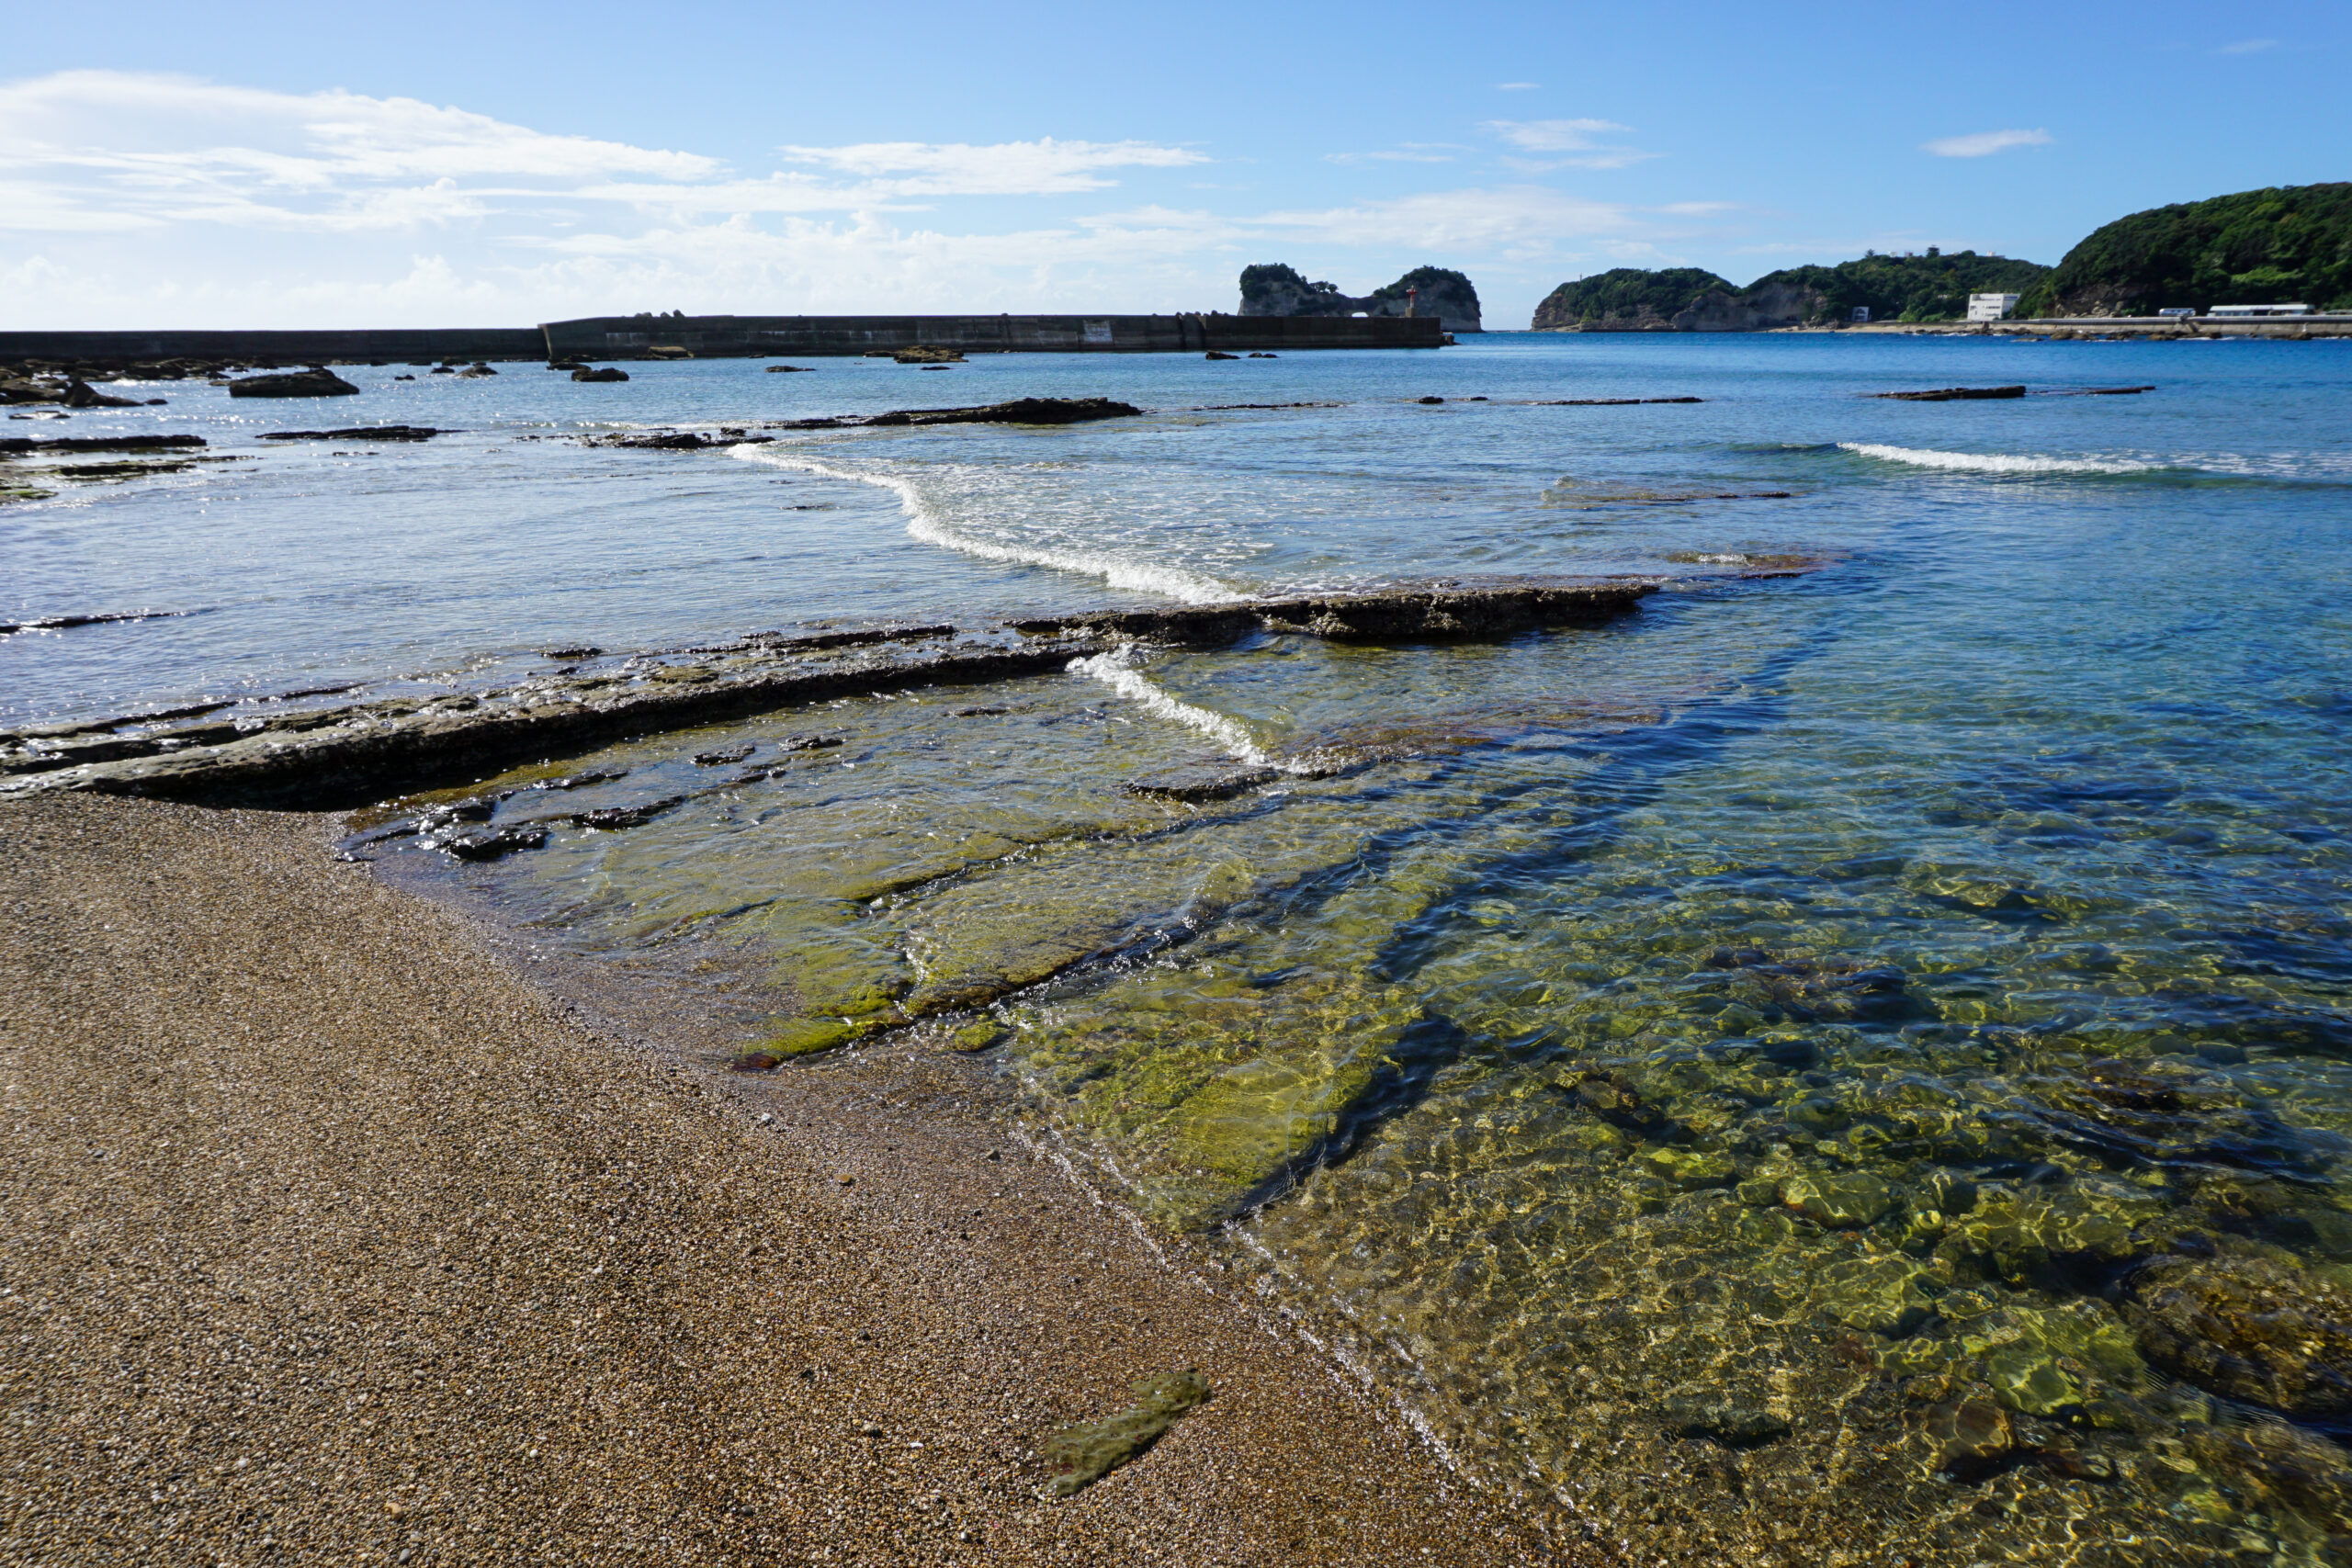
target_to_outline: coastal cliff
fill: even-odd
[[[1538,305],[1530,329],[1541,332],[1727,332],[1758,331],[1849,321],[1857,308],[1869,308],[1872,321],[1929,321],[1960,320],[1971,292],[2024,292],[2052,270],[2039,264],[1964,251],[1947,255],[1931,247],[1924,255],[1869,255],[1833,266],[1804,265],[1769,273],[1743,289],[1702,268],[1616,269],[1561,285]]]
[[[1240,276],[1240,316],[1346,316],[1403,317],[1409,308],[1417,317],[1438,317],[1445,333],[1481,332],[1480,307],[1476,289],[1465,275],[1452,269],[1423,265],[1364,297],[1348,296],[1329,281],[1310,281],[1287,264],[1263,264],[1245,267]],[[1416,291],[1408,307],[1408,290]]]

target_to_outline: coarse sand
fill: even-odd
[[[1196,1247],[1152,1240],[981,1108],[906,1116],[820,1072],[729,1080],[687,1055],[618,1040],[521,976],[469,919],[330,859],[327,819],[62,795],[0,807],[0,1561],[12,1564],[994,1563],[1476,1564],[1568,1562],[1450,1473],[1388,1406],[1241,1298]],[[1192,1365],[1216,1392],[1146,1454],[1071,1501],[1048,1500],[1035,1450],[1057,1427],[1122,1409],[1131,1382]]]

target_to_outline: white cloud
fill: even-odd
[[[15,326],[484,325],[639,310],[806,311],[1228,309],[1238,263],[1281,254],[1366,286],[1419,261],[1551,278],[1582,254],[1633,254],[1703,223],[1713,205],[1645,209],[1585,199],[1534,182],[1435,190],[1376,200],[1280,208],[1229,186],[1215,197],[1186,188],[1207,152],[1140,141],[1038,140],[991,144],[894,141],[782,148],[772,168],[738,169],[695,152],[541,132],[459,108],[338,90],[288,94],[156,74],[77,71],[0,85],[0,292]],[[1588,119],[1496,122],[1504,147],[1570,162],[1639,157],[1606,140],[1623,127]],[[1451,143],[1408,143],[1349,156],[1405,172],[1476,150]],[[1164,176],[1118,205],[1071,202],[1130,177]]]
[[[413,229],[544,207],[551,200],[610,202],[681,213],[792,212],[901,209],[927,197],[1072,194],[1108,187],[1105,169],[1180,167],[1208,161],[1202,152],[1138,141],[1040,141],[984,145],[902,142],[782,149],[787,162],[813,166],[751,179],[733,175],[716,158],[581,137],[550,135],[461,109],[334,90],[295,95],[163,74],[78,70],[0,85],[0,180],[10,196],[0,227],[83,232],[174,222],[331,231]]]
[[[978,145],[906,142],[869,143],[833,147],[786,146],[778,150],[787,160],[878,181],[879,189],[901,196],[983,196],[1058,194],[1095,190],[1113,185],[1099,171],[1123,167],[1180,167],[1211,161],[1192,150],[1131,141],[1107,143],[1045,139],[1034,141]]]
[[[1483,126],[1508,143],[1525,152],[1564,155],[1541,161],[1504,158],[1505,164],[1524,173],[1541,173],[1565,166],[1603,170],[1620,168],[1657,155],[1620,145],[1608,144],[1595,140],[1600,134],[1629,131],[1629,127],[1597,118],[1561,118],[1525,121],[1489,120]]]
[[[1287,231],[1329,243],[1472,253],[1502,250],[1611,232],[1634,226],[1632,210],[1622,206],[1588,201],[1540,186],[1431,192],[1334,209],[1272,212],[1245,220],[1251,228]]]
[[[1922,150],[1939,157],[1973,158],[1999,152],[2012,148],[2050,144],[2052,139],[2045,130],[2007,130],[1968,134],[1938,139],[1922,144]]]
[[[1498,91],[1525,91],[1537,89],[1541,85],[1530,82],[1510,82],[1495,85]]]
[[[2220,47],[2215,52],[2224,55],[2241,55],[2260,52],[2278,47],[2279,40],[2269,38],[2256,38],[2235,41]]]
[[[1326,154],[1325,161],[1345,164],[1364,162],[1384,162],[1433,164],[1453,162],[1454,153],[1469,150],[1451,143],[1404,143],[1398,149],[1371,152]]]

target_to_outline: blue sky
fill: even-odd
[[[0,327],[504,324],[633,310],[766,312],[1233,310],[1242,265],[1280,260],[1362,293],[1421,263],[1461,267],[1478,285],[1490,327],[1517,327],[1559,281],[1617,265],[1700,265],[1743,283],[1777,266],[1940,244],[2053,261],[2097,224],[2140,208],[2254,186],[2352,178],[2352,7],[2337,5],[442,5],[11,4],[0,55]]]

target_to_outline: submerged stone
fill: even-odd
[[[1144,1454],[1177,1420],[1210,1397],[1211,1385],[1200,1372],[1189,1369],[1136,1382],[1130,1388],[1138,1404],[1108,1418],[1069,1427],[1046,1438],[1040,1450],[1051,1471],[1049,1488],[1057,1497],[1073,1496],[1114,1470]]]
[[[1858,1228],[1871,1224],[1895,1210],[1900,1194],[1887,1183],[1868,1174],[1810,1173],[1789,1178],[1781,1184],[1781,1200],[1786,1205],[1823,1226],[1835,1229]]]
[[[2339,1421],[2352,1416],[2352,1289],[2312,1273],[2264,1258],[2171,1257],[2141,1268],[2125,1282],[2120,1307],[2137,1333],[2139,1348],[2152,1363],[2209,1392],[2307,1421]]]
[[[1661,1411],[1669,1428],[1684,1438],[1713,1439],[1732,1448],[1753,1447],[1783,1436],[1790,1430],[1789,1421],[1758,1405],[1720,1398],[1682,1396],[1666,1400]]]
[[[1816,1299],[1824,1313],[1849,1326],[1892,1337],[1905,1333],[1926,1320],[1932,1307],[1922,1283],[1928,1270],[1906,1256],[1891,1255],[1839,1262],[1822,1271]]]

